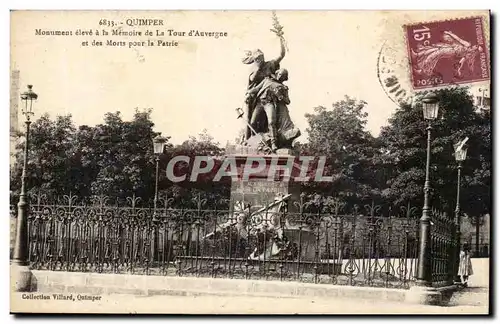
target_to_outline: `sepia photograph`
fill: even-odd
[[[278,314],[377,315],[491,315],[490,280],[492,181],[490,10],[128,10],[10,10],[10,185],[10,314],[204,314],[273,315]]]

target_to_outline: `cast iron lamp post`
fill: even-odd
[[[153,139],[153,147],[154,153],[156,157],[155,161],[156,161],[155,187],[154,206],[154,218],[158,217],[157,216],[157,210],[158,192],[159,170],[159,166],[160,156],[164,151],[164,147],[167,140],[163,137],[159,135]]]
[[[159,135],[153,139],[153,150],[156,157],[155,159],[156,163],[155,184],[154,206],[153,215],[153,221],[155,224],[159,221],[157,213],[158,192],[159,172],[159,166],[160,156],[164,151],[164,147],[167,139]],[[155,226],[155,233],[154,242],[153,253],[157,253],[159,244],[159,235],[158,226]],[[154,255],[153,259],[157,256]]]
[[[23,168],[21,182],[21,189],[18,206],[18,210],[14,251],[11,263],[11,279],[15,291],[29,291],[32,287],[31,283],[32,279],[32,274],[29,268],[28,253],[28,214],[29,206],[26,192],[27,172],[29,141],[31,118],[33,114],[33,102],[38,99],[38,95],[32,91],[32,85],[28,85],[28,90],[20,95],[23,103],[22,108],[22,112],[26,117],[26,129]]]
[[[424,204],[420,221],[419,253],[417,273],[417,280],[416,284],[420,286],[432,287],[432,277],[431,248],[430,207],[429,199],[430,183],[429,175],[430,167],[431,143],[431,137],[432,121],[436,119],[438,115],[439,103],[438,97],[433,93],[428,93],[423,99],[423,109],[424,119],[428,122],[427,131],[427,151],[426,168],[424,190]]]
[[[454,262],[453,267],[455,278],[455,284],[460,284],[462,281],[458,273],[458,266],[460,262],[460,235],[461,237],[460,227],[460,177],[462,169],[462,164],[467,156],[467,148],[465,144],[469,138],[467,138],[458,143],[455,147],[455,159],[457,162],[457,204],[455,208],[455,237],[456,245],[455,258]]]
[[[466,159],[467,152],[467,148],[465,144],[469,138],[467,138],[458,143],[455,147],[455,158],[457,162],[457,193],[455,213],[455,217],[456,237],[455,236],[456,244],[455,259],[453,268],[455,277],[455,284],[460,284],[461,280],[458,274],[459,259],[461,240],[461,222],[460,213],[461,215],[460,206],[460,190],[461,170],[463,161]]]

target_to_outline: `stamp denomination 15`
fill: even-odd
[[[412,86],[415,90],[443,86],[477,82],[489,80],[490,76],[489,60],[484,31],[484,22],[482,17],[474,17],[460,19],[412,24],[404,26],[411,72]]]

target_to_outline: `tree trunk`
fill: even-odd
[[[479,241],[480,231],[480,221],[481,215],[477,214],[479,215],[476,215],[475,229],[476,234],[475,241],[475,256],[478,257],[479,257],[480,253],[479,252],[479,245],[480,239]]]

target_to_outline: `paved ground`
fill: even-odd
[[[474,264],[474,273],[469,282],[469,287],[456,294],[447,307],[434,306],[412,305],[397,303],[379,302],[370,300],[331,298],[281,298],[205,296],[192,297],[174,296],[153,296],[145,297],[129,295],[114,295],[102,296],[101,301],[78,301],[78,295],[74,294],[75,301],[57,300],[51,295],[48,301],[28,299],[23,299],[23,294],[19,293],[11,295],[11,311],[40,312],[99,313],[139,313],[212,314],[488,314],[488,290],[489,282],[488,269],[488,259],[475,259]]]
[[[411,305],[400,303],[376,302],[369,300],[352,299],[290,298],[202,296],[193,297],[173,296],[153,296],[145,297],[139,296],[117,295],[102,296],[101,301],[80,301],[54,300],[53,297],[48,301],[30,300],[22,299],[19,293],[12,299],[11,310],[34,312],[104,313],[152,313],[165,314],[170,313],[181,314],[488,314],[488,287],[473,287],[459,293],[454,297],[449,306],[443,307],[437,306]]]
[[[474,275],[469,278],[468,287],[455,294],[450,303],[451,308],[464,306],[471,306],[488,309],[489,299],[489,258],[482,258],[480,259],[472,259],[474,272]]]
[[[488,314],[488,286],[479,287],[471,280],[470,287],[455,295],[449,306],[443,307],[437,306],[411,305],[399,303],[378,302],[370,300],[366,301],[358,299],[286,298],[238,297],[210,296],[187,297],[179,296],[153,296],[145,297],[139,296],[117,295],[102,296],[101,301],[78,301],[78,296],[74,295],[75,301],[61,300],[54,300],[53,295],[49,301],[32,300],[22,299],[22,294],[17,293],[11,301],[11,310],[38,312],[102,313],[152,313],[165,314],[169,313],[198,314]],[[479,282],[484,279],[475,279]]]
[[[474,275],[469,278],[468,287],[456,294],[449,304],[452,306],[470,306],[487,307],[489,302],[489,259],[485,258],[480,259],[472,259],[473,263]]]
[[[459,305],[448,307],[413,305],[345,299],[325,299],[285,298],[230,297],[220,297],[208,296],[194,297],[160,296],[146,297],[115,295],[117,296],[104,296],[100,302],[64,301],[49,300],[50,304],[42,301],[26,300],[14,302],[22,310],[29,310],[33,312],[59,311],[68,312],[111,313],[115,312],[136,313],[148,313],[229,314],[372,314],[488,314],[488,304],[479,304]],[[13,311],[17,307],[12,307]]]

